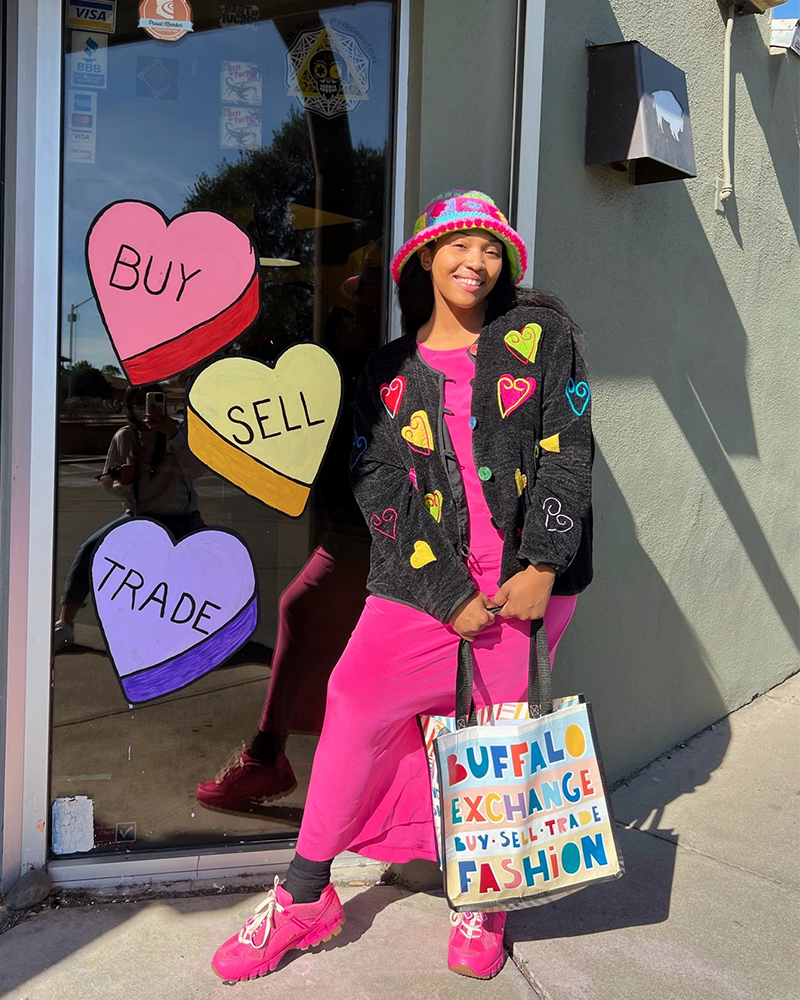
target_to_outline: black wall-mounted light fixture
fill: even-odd
[[[632,184],[641,184],[696,177],[696,170],[685,73],[637,41],[627,41],[605,45],[588,45],[589,57],[585,160],[586,165],[606,164],[621,170],[628,170]]]

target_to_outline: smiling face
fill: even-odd
[[[433,243],[425,245],[418,252],[421,264],[431,275],[435,297],[444,300],[452,309],[471,310],[482,304],[497,282],[503,266],[502,242],[487,230],[474,229],[467,232],[456,232],[442,237]]]

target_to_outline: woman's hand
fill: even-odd
[[[494,605],[503,605],[500,616],[504,618],[515,618],[526,621],[542,618],[546,610],[554,583],[556,574],[554,568],[544,564],[530,565],[510,578],[498,591],[494,598]]]
[[[477,592],[460,604],[449,620],[450,625],[465,641],[472,642],[482,629],[493,623],[495,619],[495,615],[486,609],[492,605],[489,599],[483,592]]]
[[[172,419],[162,412],[155,411],[144,415],[143,420],[148,429],[152,431],[163,433],[171,440],[178,434],[178,426]]]

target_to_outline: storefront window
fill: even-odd
[[[65,118],[64,122],[58,478],[55,615],[54,666],[51,795],[66,807],[54,817],[53,851],[62,855],[288,839],[297,833],[322,714],[326,681],[363,604],[369,538],[347,484],[352,436],[349,412],[356,376],[385,335],[385,275],[394,11],[390,1],[309,8],[301,3],[228,3],[204,0],[142,3],[153,23],[141,28],[138,2],[87,4],[106,21],[79,23],[76,4],[65,5]],[[246,231],[256,248],[262,309],[255,323],[215,357],[240,355],[270,363],[296,343],[313,342],[331,351],[343,375],[343,411],[305,510],[296,518],[278,512],[200,465],[166,434],[141,430],[146,391],[132,399],[124,369],[101,320],[87,272],[84,243],[93,220],[107,205],[127,199],[150,203],[170,218],[188,211],[216,212]],[[252,555],[261,609],[257,629],[228,661],[182,689],[135,704],[126,697],[109,656],[91,597],[87,568],[101,531],[114,521],[137,511],[161,521],[177,538],[203,526],[231,529],[243,539]],[[237,799],[197,801],[197,785],[211,780],[260,728],[261,764]],[[159,382],[166,417],[180,427],[185,419],[187,388],[198,368]],[[141,645],[149,643],[144,615]],[[180,27],[157,28],[164,19]]]

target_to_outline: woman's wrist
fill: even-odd
[[[529,564],[526,568],[525,572],[533,571],[535,573],[550,573],[554,578],[557,574],[557,570],[554,566],[544,563],[538,563],[534,564]]]

